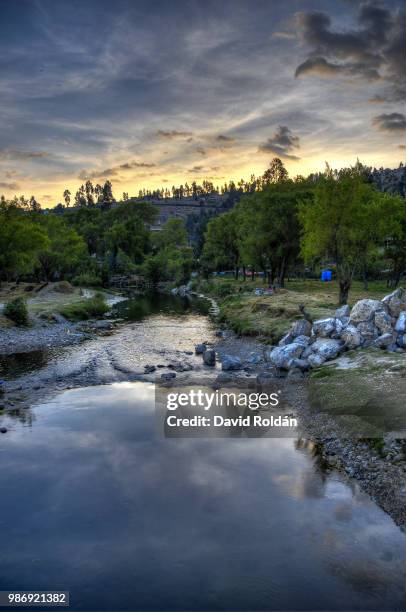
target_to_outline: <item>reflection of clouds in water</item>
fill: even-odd
[[[346,504],[342,503],[343,504],[337,504],[334,509],[334,515],[336,519],[337,520],[341,522],[348,522],[351,520],[352,516],[352,509],[350,504]]]
[[[13,515],[13,525],[2,542],[3,554],[8,554],[8,567],[18,568],[20,580],[43,573],[51,583],[64,575],[73,590],[89,585],[89,597],[95,597],[96,586],[103,595],[103,606],[110,602],[107,587],[119,598],[137,586],[137,605],[145,607],[196,607],[213,609],[220,600],[229,610],[238,606],[267,608],[271,597],[278,607],[293,610],[304,597],[311,608],[316,606],[322,590],[325,602],[346,601],[346,607],[361,608],[367,599],[363,590],[361,600],[354,595],[356,588],[340,566],[348,566],[350,575],[359,576],[362,585],[383,565],[396,570],[394,581],[398,580],[402,568],[378,556],[383,544],[395,551],[395,559],[406,559],[406,546],[392,522],[371,503],[353,503],[352,491],[343,484],[321,479],[309,454],[297,452],[290,439],[164,439],[155,437],[153,411],[153,385],[127,384],[73,390],[35,411],[39,419],[29,436],[24,428],[13,431],[7,453],[2,453],[1,485],[8,503],[4,516]],[[27,548],[16,546],[22,530],[29,536]],[[340,518],[340,504],[352,509],[345,523]],[[33,549],[41,560],[37,571],[31,562]],[[357,575],[357,565],[367,568]]]

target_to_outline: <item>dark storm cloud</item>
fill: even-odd
[[[366,80],[383,80],[391,86],[391,97],[401,99],[406,96],[406,10],[390,8],[370,2],[360,3],[355,27],[349,26],[345,29],[334,27],[330,15],[324,12],[317,11],[301,12],[296,15],[296,22],[302,42],[311,49],[309,55],[296,69],[296,76],[303,76],[307,74],[317,74],[323,76],[334,76],[343,75]]]
[[[286,126],[279,126],[278,130],[274,133],[275,134],[264,143],[259,146],[259,151],[266,153],[271,153],[283,158],[293,160],[298,160],[301,158],[291,153],[291,152],[300,147],[298,136],[292,134],[291,130]]]
[[[393,132],[406,131],[406,116],[401,113],[392,113],[386,114],[384,113],[373,118],[372,122],[375,127],[381,131]]]

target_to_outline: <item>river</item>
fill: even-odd
[[[324,472],[311,443],[299,438],[166,439],[156,435],[153,384],[148,382],[127,382],[121,368],[119,380],[111,380],[105,371],[107,384],[72,388],[58,393],[27,410],[3,418],[10,430],[0,437],[0,590],[70,590],[71,608],[81,610],[404,610],[406,599],[406,537],[383,511],[337,472]],[[39,375],[83,353],[85,365],[96,356],[96,342],[110,355],[127,341],[133,342],[132,361],[162,358],[181,354],[194,342],[214,333],[202,311],[170,300],[163,304],[144,303],[140,313],[140,301],[121,305],[131,322],[115,334],[56,354],[26,360],[18,373],[23,376]]]

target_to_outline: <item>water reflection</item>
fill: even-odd
[[[72,609],[92,610],[322,610],[402,610],[406,595],[406,538],[383,512],[359,492],[353,491],[335,475],[322,478],[304,441],[297,445],[290,439],[166,439],[155,437],[153,386],[143,383],[123,383],[102,387],[71,390],[35,410],[37,419],[31,428],[14,421],[11,431],[0,439],[1,464],[0,479],[1,502],[0,525],[2,535],[0,589],[70,589]]]
[[[124,300],[114,305],[113,311],[115,315],[131,321],[137,321],[151,315],[163,313],[170,315],[179,315],[191,313],[207,314],[211,305],[207,300],[198,298],[183,297],[158,293],[149,293],[133,299]]]

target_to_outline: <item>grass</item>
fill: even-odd
[[[373,437],[388,431],[406,431],[406,412],[405,408],[406,384],[406,363],[403,355],[385,352],[378,349],[369,349],[364,351],[354,351],[345,355],[345,365],[342,359],[338,362],[330,362],[311,372],[309,382],[309,401],[312,409],[317,412],[324,412],[336,417],[352,420],[356,424],[357,430]]]
[[[292,280],[287,282],[285,287],[273,295],[255,296],[254,289],[266,286],[261,278],[255,280],[237,281],[233,278],[219,277],[214,277],[207,281],[200,282],[198,289],[204,293],[212,295],[218,299],[220,310],[220,322],[224,322],[238,334],[245,335],[261,336],[273,343],[277,342],[289,329],[293,321],[302,317],[298,306],[303,303],[314,320],[333,315],[338,305],[338,283],[334,281],[329,283],[323,283],[317,280]],[[361,298],[381,299],[390,292],[384,281],[377,281],[371,282],[368,292],[364,289],[362,283],[355,281],[350,292],[349,301],[350,307]]]
[[[79,321],[103,316],[109,309],[109,307],[104,298],[103,294],[97,292],[96,296],[65,306],[58,311],[66,318],[72,321]]]
[[[95,288],[86,289],[78,287],[74,287],[68,283],[63,281],[58,283],[49,283],[48,285],[27,283],[3,283],[0,289],[0,303],[5,303],[18,297],[24,297],[27,301],[28,310],[30,315],[36,316],[40,315],[46,318],[57,312],[61,313],[66,312],[72,320],[79,320],[78,317],[84,314],[85,318],[90,318],[85,314],[87,309],[82,306],[87,303],[87,295],[92,296],[95,292]],[[0,328],[12,327],[13,323],[2,314],[0,312]],[[95,313],[89,316],[99,316],[97,308]],[[100,295],[106,295],[101,290]]]

